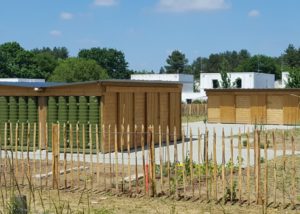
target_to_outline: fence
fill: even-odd
[[[30,124],[17,125],[5,124],[4,129],[4,140],[1,144],[1,172],[0,176],[1,188],[14,186],[18,184],[27,185],[34,188],[69,188],[74,189],[79,188],[120,193],[138,194],[156,197],[163,195],[173,196],[177,198],[197,198],[201,201],[231,202],[246,203],[269,204],[286,206],[290,204],[295,208],[299,201],[297,197],[300,193],[299,184],[299,175],[295,164],[300,162],[295,153],[296,147],[294,136],[284,131],[280,132],[264,132],[259,130],[240,132],[235,136],[231,130],[230,136],[225,136],[224,128],[219,134],[215,130],[211,133],[206,129],[189,130],[189,134],[180,130],[182,139],[178,139],[178,130],[174,128],[172,134],[168,128],[135,126],[133,130],[128,126],[120,128],[109,126],[88,126],[88,139],[84,133],[80,136],[79,129],[85,129],[84,125],[74,127],[65,125],[53,124],[51,134],[52,144],[48,147],[48,139],[44,148],[37,134],[30,136]],[[26,141],[18,137],[19,127],[27,127]],[[100,153],[100,150],[107,144],[109,148],[114,148],[114,152]],[[36,133],[41,125],[33,124],[33,133]],[[8,131],[15,134],[13,139],[8,139]],[[274,156],[272,161],[267,161],[270,155]],[[79,137],[81,137],[83,144],[79,146]],[[156,136],[158,136],[158,144],[154,144]],[[140,141],[140,148],[136,143]],[[113,135],[115,140],[110,140]]]
[[[207,114],[207,104],[181,104],[182,117],[183,116],[206,116]]]

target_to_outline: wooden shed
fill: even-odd
[[[279,124],[294,125],[300,122],[299,108],[300,96],[300,89],[207,89],[206,92],[208,99],[208,122],[213,123],[230,123],[253,124]]]
[[[164,134],[168,125],[172,134],[175,126],[179,131],[181,128],[181,84],[160,81],[154,82],[123,80],[107,80],[100,81],[72,83],[0,83],[0,124],[7,122],[15,123],[20,122],[35,122],[41,125],[39,137],[44,144],[46,135],[46,124],[57,123],[69,123],[98,124],[100,128],[103,125],[110,126],[113,133],[115,125],[120,132],[122,124],[126,127],[129,125],[132,132],[137,124],[139,132],[142,125],[146,126],[154,125],[156,133],[160,124]],[[114,134],[111,134],[111,141],[114,142]],[[104,150],[108,151],[108,144]],[[155,137],[156,143],[159,138]]]

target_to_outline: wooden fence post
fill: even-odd
[[[58,189],[59,185],[59,166],[58,168],[59,160],[59,128],[58,124],[52,124],[52,169],[53,177],[52,184],[52,188]]]

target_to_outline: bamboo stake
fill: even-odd
[[[67,154],[66,152],[67,142],[66,138],[67,140],[66,131],[66,125],[64,122],[63,127],[63,135],[64,151],[64,187],[67,188]]]
[[[145,169],[146,171],[145,166],[145,143],[144,139],[145,141],[144,136],[144,124],[142,124],[141,129],[141,141],[142,153],[143,169],[143,175],[144,189],[144,193],[146,196],[146,173]]]
[[[102,128],[102,133],[101,137],[102,137],[101,143],[103,144],[101,144],[102,148],[103,160],[102,166],[103,164],[103,173],[104,187],[105,191],[107,190],[106,181],[106,169],[105,154],[105,149],[106,139],[105,130],[105,126],[103,123]]]
[[[95,176],[97,176],[96,180],[97,184],[97,186],[99,186],[100,180],[100,170],[99,155],[100,151],[99,150],[99,131],[98,124],[96,124],[95,129],[95,135],[96,151],[97,154],[96,155],[97,169],[97,173],[96,171],[97,175]]]
[[[159,147],[160,163],[160,179],[161,193],[165,192],[163,190],[163,161],[162,146],[162,136],[161,127],[159,124]]]
[[[110,188],[112,188],[113,187],[112,182],[112,162],[111,155],[112,151],[111,144],[111,126],[109,123],[108,128],[108,139],[109,155],[109,172],[110,184]]]
[[[7,123],[5,123],[4,126],[4,150],[5,154],[4,169],[4,174],[5,172],[4,177],[6,173],[7,173],[8,167],[8,159],[7,144]],[[24,170],[22,170],[22,175],[24,175]],[[22,183],[23,185],[23,180]]]
[[[184,151],[185,145],[185,133],[183,128],[182,130],[182,170],[183,182],[184,198],[186,197],[186,180],[185,173],[186,175],[185,170],[185,149]]]
[[[193,144],[192,139],[193,137],[192,130],[190,127],[190,171],[191,175],[190,175],[191,177],[190,182],[192,186],[192,195],[194,198],[194,177],[193,162]]]
[[[257,168],[256,177],[257,195],[257,204],[261,205],[262,204],[261,189],[261,169],[260,156],[261,158],[260,153],[260,132],[256,131],[257,135],[257,155],[256,164]]]
[[[283,207],[285,204],[285,200],[286,196],[285,189],[286,171],[286,147],[285,136],[285,132],[283,129],[282,133],[283,147],[283,170],[282,168],[283,172],[283,179],[282,186],[283,184],[282,190],[283,188],[283,195],[282,193],[283,199]]]
[[[154,126],[152,126],[151,130],[152,136],[151,140],[152,139],[151,143],[152,147],[151,151],[152,153],[151,157],[151,161],[152,177],[152,188],[153,196],[156,196],[156,180],[155,163],[155,133]]]
[[[217,195],[217,190],[218,192],[217,185],[218,187],[217,174],[217,169],[218,165],[217,167],[216,152],[216,132],[214,128],[213,139],[213,166],[214,164],[213,169],[213,182],[215,183],[214,188],[214,200],[216,201],[218,200]]]
[[[76,138],[77,154],[77,168],[79,169],[80,167],[80,162],[79,147],[79,127],[80,129],[78,122],[76,125]],[[77,185],[79,188],[80,184],[80,171],[81,170],[77,170]]]
[[[275,138],[275,134],[273,130],[272,134],[273,146],[273,157],[274,155],[273,164],[273,178],[274,182],[273,180],[274,185],[273,189],[274,199],[274,204],[276,207],[277,201],[277,164],[276,166],[277,158],[277,146]]]
[[[170,173],[170,147],[169,149],[170,139],[169,126],[167,126],[166,131],[166,135],[167,151],[167,171],[168,181],[169,197],[171,194],[171,190],[170,175],[171,171]]]
[[[122,192],[124,192],[124,184],[125,186],[124,181],[124,154],[123,150],[124,144],[124,126],[122,123],[121,132],[121,147],[122,163]]]
[[[250,205],[250,148],[249,133],[249,129],[248,127],[247,134],[247,188],[248,198],[247,202],[248,200],[248,205]]]
[[[209,202],[210,199],[209,194],[209,186],[208,182],[209,172],[208,163],[209,165],[208,160],[209,162],[208,157],[208,139],[209,135],[208,135],[209,133],[207,128],[206,127],[205,140],[205,170],[206,186],[206,198]]]
[[[198,173],[198,177],[199,183],[198,187],[199,191],[199,199],[201,199],[201,135],[200,128],[198,128],[198,168],[199,166]]]
[[[179,197],[178,186],[178,178],[177,174],[178,176],[177,172],[178,168],[177,170],[178,164],[178,159],[177,144],[177,140],[176,127],[174,127],[174,139],[173,137],[174,141],[174,155],[175,171],[175,189],[176,197]]]
[[[82,135],[83,151],[82,149],[83,153],[83,158],[84,174],[84,189],[86,189],[87,176],[86,161],[86,138],[85,133],[86,135],[85,130],[86,130],[85,128],[85,124],[82,124]]]
[[[135,123],[134,130],[134,142],[135,158],[135,172],[136,180],[135,178],[136,182],[136,192],[138,195],[139,191],[139,186],[138,175],[137,156],[137,126]]]
[[[225,158],[225,137],[224,128],[222,128],[222,180],[223,194],[222,192],[223,198],[223,203],[227,202],[224,200],[226,200],[225,196],[226,192],[226,181],[225,177],[226,173],[225,168],[225,161],[226,163]]]
[[[31,175],[30,160],[30,155],[29,151],[30,152],[29,148],[30,148],[30,123],[28,123],[27,134],[27,138],[26,143],[27,141],[27,173],[29,180],[29,184],[33,183],[31,181],[32,176]]]
[[[128,123],[127,128],[127,146],[128,162],[127,173],[129,177],[129,192],[132,192],[131,175],[131,165],[130,160],[131,162],[130,146],[130,127]]]
[[[233,175],[234,166],[233,153],[233,132],[231,127],[230,136],[230,152],[231,158],[230,173],[230,199],[232,203],[234,199],[233,196],[233,188],[234,184]]]
[[[33,130],[33,174],[36,175],[36,123],[32,124],[34,125]]]
[[[114,137],[115,143],[115,167],[116,179],[115,184],[117,193],[118,191],[119,193],[119,177],[118,162],[118,141],[117,130],[117,126],[115,123],[115,129],[114,127],[115,133]]]
[[[24,123],[22,123],[21,138],[21,158],[22,162],[21,160],[22,167],[21,174],[24,175],[25,175],[25,170],[24,155]],[[22,185],[24,185],[24,177],[26,176],[22,176]],[[6,127],[5,129],[5,134],[6,132]],[[5,138],[6,140],[6,137]]]
[[[152,138],[150,127],[148,127],[147,132],[147,143],[146,141],[147,145],[147,154],[146,159],[147,157],[146,164],[146,190],[147,196],[150,196],[149,185],[149,176],[151,169],[151,165],[150,163],[151,159],[150,155],[151,147],[150,149],[151,140],[151,136]]]
[[[264,177],[264,196],[265,198],[264,202],[264,206],[267,207],[268,203],[268,158],[267,154],[268,138],[268,134],[266,133],[265,137],[264,152],[265,166],[264,170],[265,168]]]
[[[42,141],[41,137],[42,135],[41,134],[42,130],[41,126],[42,128],[41,124],[42,125],[40,121],[39,126],[39,175],[41,178],[42,170],[42,146],[43,148],[42,143]],[[40,179],[40,186],[42,190],[42,179]],[[36,134],[35,135],[36,137]]]
[[[93,141],[92,128],[92,124],[89,124],[89,141],[90,157],[90,179],[91,189],[93,189],[93,181],[94,183],[93,176]]]
[[[57,152],[56,156],[57,162],[57,172],[56,170],[57,176],[56,174],[57,180],[56,179],[57,183],[57,188],[61,187],[60,186],[60,174],[59,176],[60,168],[60,139],[61,141],[60,136],[61,136],[60,131],[60,125],[58,122],[57,137]]]
[[[49,158],[48,141],[48,124],[47,122],[45,127],[46,127],[45,137],[46,145],[46,174],[48,174],[48,170]],[[47,188],[48,185],[48,176],[46,176],[46,179],[45,184]]]
[[[295,179],[296,175],[296,163],[295,150],[295,146],[294,137],[293,134],[291,138],[292,148],[292,204],[294,209],[295,207],[296,191]]]
[[[71,176],[71,188],[75,187],[74,186],[74,169],[73,171],[74,165],[73,149],[73,129],[72,124],[69,124],[69,136],[70,144],[71,160],[71,172],[70,170]]]
[[[239,201],[241,204],[242,200],[242,161],[241,144],[241,132],[239,128],[238,143],[238,160],[239,164],[238,162],[239,167],[238,176],[238,181],[239,197]]]
[[[18,174],[19,169],[18,168],[18,164],[19,166],[18,162],[18,158],[19,160],[18,155],[18,123],[16,123],[15,134],[15,175],[17,179],[19,175]]]

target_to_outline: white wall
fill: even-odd
[[[258,73],[254,73],[254,87],[252,88],[274,88],[275,79],[275,75],[271,74]]]

